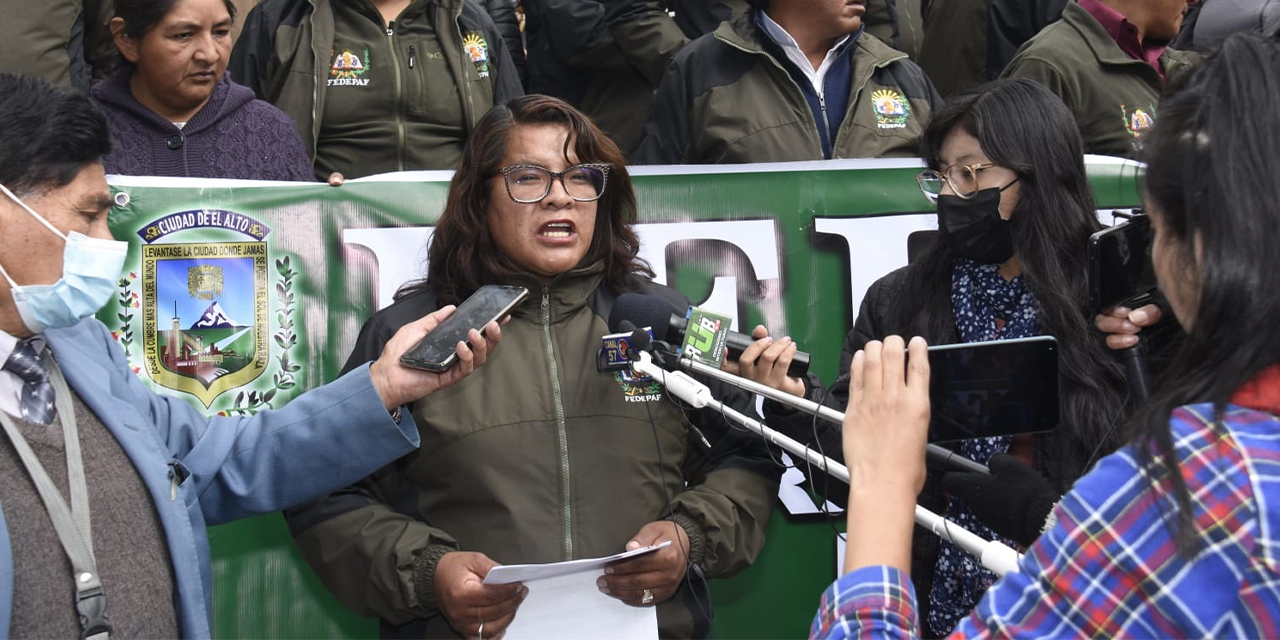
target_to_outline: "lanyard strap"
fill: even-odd
[[[107,640],[110,629],[106,614],[106,596],[99,577],[93,552],[86,481],[76,418],[68,385],[54,358],[47,356],[42,358],[54,388],[58,418],[63,430],[71,504],[70,509],[49,475],[9,415],[0,410],[0,423],[32,480],[44,504],[57,535],[73,567],[77,609],[82,629],[81,638],[92,640]]]

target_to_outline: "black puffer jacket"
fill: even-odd
[[[556,96],[580,108],[630,157],[638,146],[654,94],[669,60],[689,40],[666,12],[660,0],[611,0],[607,4],[591,0],[524,0],[529,69],[529,92]]]

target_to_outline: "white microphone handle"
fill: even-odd
[[[653,363],[651,355],[643,351],[639,353],[640,360],[632,364],[633,369],[663,384],[668,391],[683,401],[697,408],[708,408],[715,411],[763,437],[766,441],[806,460],[813,465],[847,484],[851,478],[846,466],[779,432],[715,399],[706,385],[682,372],[670,372]],[[1021,556],[1013,549],[998,541],[989,541],[949,521],[917,504],[914,515],[916,523],[979,559],[985,567],[1002,577],[1010,571],[1017,571],[1017,564]]]

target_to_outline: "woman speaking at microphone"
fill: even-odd
[[[1280,147],[1280,43],[1273,37],[1238,33],[1160,103],[1158,120],[1146,139],[1145,198],[1154,228],[1153,259],[1159,283],[1188,338],[1160,379],[1152,399],[1131,422],[1131,445],[1102,459],[1053,509],[1053,526],[1032,545],[1018,567],[989,589],[979,605],[953,630],[953,636],[1066,637],[1275,637],[1280,631],[1280,335],[1274,323],[1280,312],[1274,250],[1280,239],[1280,158],[1274,151]],[[844,429],[844,451],[851,473],[846,574],[826,592],[811,632],[821,638],[917,635],[916,595],[909,576],[914,497],[924,483],[924,444],[929,416],[927,356],[923,339],[913,339],[905,365],[900,338],[892,337],[856,353],[851,366],[850,404]]]
[[[411,407],[424,446],[360,483],[286,515],[302,554],[338,599],[362,614],[381,616],[383,636],[427,638],[498,637],[518,615],[523,593],[516,585],[486,585],[481,582],[495,564],[543,563],[599,557],[664,541],[673,543],[655,552],[613,564],[597,585],[606,595],[635,607],[656,607],[659,630],[667,637],[703,637],[710,632],[711,605],[704,578],[727,577],[748,566],[762,547],[780,475],[761,440],[739,435],[713,410],[689,411],[687,417],[713,441],[710,451],[692,437],[683,412],[656,383],[597,371],[596,360],[611,304],[621,293],[640,291],[687,307],[684,297],[648,280],[635,229],[636,198],[619,148],[580,112],[560,100],[534,94],[498,106],[481,118],[464,149],[429,248],[427,279],[402,289],[395,302],[365,324],[347,366],[352,369],[376,354],[395,328],[423,310],[459,303],[484,284],[519,285],[531,291],[529,301],[517,307],[501,333],[513,356],[487,362],[488,376]],[[576,615],[579,603],[564,602],[564,617]],[[749,400],[739,391],[732,401],[745,409]]]

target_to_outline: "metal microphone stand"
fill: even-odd
[[[638,359],[631,364],[634,370],[659,382],[671,393],[694,408],[710,408],[763,437],[766,441],[806,460],[836,478],[848,484],[851,476],[846,466],[816,452],[807,446],[772,429],[760,422],[743,414],[713,398],[709,388],[684,372],[672,372],[658,366],[648,352],[637,349]],[[917,504],[915,508],[916,523],[978,558],[985,567],[1002,577],[1010,571],[1017,571],[1017,564],[1021,556],[1013,549],[998,541],[989,541],[945,519]]]
[[[762,396],[837,424],[843,424],[845,414],[815,402],[789,394],[693,360],[684,355],[677,360],[680,367]],[[938,445],[928,444],[926,450],[926,458],[935,464],[963,471],[990,474],[988,467]]]

